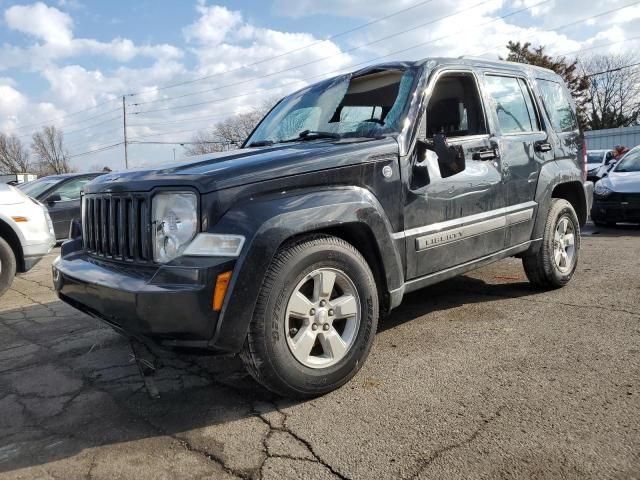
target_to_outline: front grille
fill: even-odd
[[[82,220],[84,248],[92,255],[103,258],[125,261],[142,262],[152,262],[149,200],[146,195],[136,194],[88,194],[83,196],[83,216]]]
[[[635,204],[640,205],[640,193],[624,193],[614,192],[606,199],[607,201],[624,202],[631,204]]]

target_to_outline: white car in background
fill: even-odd
[[[7,184],[0,184],[0,296],[4,293],[11,285],[16,272],[25,272],[32,268],[40,259],[50,252],[56,241],[52,223],[46,207],[26,195],[19,190]]]

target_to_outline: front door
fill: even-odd
[[[428,144],[439,136],[444,136],[449,147],[459,152],[460,158],[451,165],[445,163],[442,154],[439,158],[432,146],[422,149],[418,146],[413,157],[404,213],[408,279],[423,276],[465,263],[501,250],[504,246],[505,218],[505,197],[498,146],[488,133],[487,120],[476,77],[472,71],[439,72],[427,106],[425,135]]]

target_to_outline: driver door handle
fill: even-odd
[[[486,149],[480,150],[474,153],[473,152],[472,159],[475,160],[482,160],[480,161],[488,160],[492,160],[498,157],[496,150],[497,149],[491,148],[490,149]]]
[[[544,140],[545,141],[536,141],[534,145],[535,150],[539,152],[547,152],[552,150],[552,146],[551,145],[548,141]]]

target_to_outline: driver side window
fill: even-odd
[[[449,137],[460,137],[487,133],[485,118],[479,93],[473,74],[461,72],[462,73],[448,73],[441,76],[435,86],[427,108],[427,136],[431,139],[435,134],[442,133]]]
[[[60,201],[69,201],[76,200],[80,198],[80,193],[85,184],[89,183],[93,179],[87,178],[80,178],[71,180],[64,183],[51,192],[51,195],[56,194],[60,195]]]
[[[469,136],[487,134],[485,117],[479,92],[474,76],[470,73],[464,72],[453,72],[444,74],[438,78],[427,107],[426,116],[426,131],[427,139],[433,139],[434,149],[438,157],[438,165],[441,179],[461,173],[465,168],[464,153],[461,146],[451,146],[446,144],[446,139],[463,138]]]

